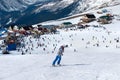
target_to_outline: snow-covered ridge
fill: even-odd
[[[63,9],[72,4],[75,3],[74,7],[75,5],[76,7],[76,8],[72,10],[72,12],[68,15],[70,15],[82,12],[83,11],[93,9],[97,9],[101,7],[106,4],[108,6],[113,5],[111,4],[115,4],[115,1],[117,3],[120,1],[116,0],[59,0],[61,1],[52,2],[45,4],[39,7],[35,10],[35,13],[37,13],[41,11],[42,10],[46,10],[55,11]]]
[[[35,13],[37,13],[41,11],[41,10],[45,10],[56,11],[58,9],[62,9],[68,6],[74,2],[74,0],[60,0],[62,1],[51,2],[43,5],[39,7],[35,10]]]
[[[43,1],[41,0],[0,0],[0,9],[8,12],[13,11],[19,11],[19,10],[27,8],[29,5],[39,2]],[[43,0],[45,1],[47,0]]]
[[[100,8],[114,5],[118,3],[119,5],[120,1],[118,0],[88,0],[89,5],[91,5],[90,8],[96,8],[96,9]]]
[[[39,12],[44,9],[48,9],[54,11],[61,8],[63,9],[64,8],[75,2],[77,2],[76,7],[76,9],[72,11],[74,12],[72,13],[76,13],[81,11],[81,9],[90,8],[98,6],[100,6],[106,3],[107,5],[111,5],[113,2],[117,2],[120,0],[54,0],[56,1],[52,0],[51,1],[49,0],[43,0],[45,1],[41,0],[0,0],[0,8],[1,10],[10,11],[16,11],[27,8],[29,5],[39,2],[49,1],[49,3],[47,3],[41,6],[37,9],[36,8],[35,12]]]

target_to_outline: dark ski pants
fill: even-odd
[[[61,55],[57,55],[55,59],[56,60],[54,60],[52,65],[55,65],[56,61],[58,65],[59,64],[60,64],[61,59]]]

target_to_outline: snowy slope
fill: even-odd
[[[119,67],[120,67],[119,63],[120,61],[119,57],[120,57],[119,53],[120,49],[116,49],[114,44],[109,46],[111,47],[107,48],[106,49],[105,44],[107,44],[107,41],[106,43],[101,45],[101,47],[96,47],[92,46],[93,43],[86,48],[85,47],[86,43],[88,40],[92,40],[92,36],[96,36],[97,38],[101,38],[103,34],[106,38],[107,36],[107,40],[114,39],[115,35],[119,36],[119,34],[115,34],[113,33],[109,36],[113,36],[108,38],[108,35],[103,29],[97,29],[92,28],[90,29],[88,31],[88,29],[81,31],[67,31],[69,32],[63,31],[62,30],[60,35],[46,35],[41,37],[47,37],[45,42],[47,45],[47,38],[51,38],[49,39],[53,41],[48,46],[47,51],[42,51],[41,48],[36,50],[37,51],[33,51],[31,55],[27,54],[22,56],[20,55],[6,55],[0,56],[0,64],[1,62],[0,70],[1,76],[0,74],[0,79],[3,80],[16,80],[16,78],[19,80],[43,80],[57,80],[55,79],[64,80],[77,80],[75,79],[84,80],[84,79],[91,80],[107,80],[105,79],[112,80],[119,80],[120,78],[120,72]],[[64,55],[61,64],[64,66],[58,67],[51,67],[52,62],[55,57],[56,53],[52,54],[51,51],[53,49],[52,44],[56,43],[57,45],[58,43],[59,42],[54,42],[54,36],[56,40],[60,40],[61,44],[65,43],[68,44],[74,44],[65,49]],[[86,41],[82,41],[81,38],[84,38],[85,40]],[[74,49],[77,49],[77,52],[74,52]],[[72,37],[71,38],[68,36],[72,35]],[[49,50],[50,53],[46,54]],[[60,39],[63,37],[64,40]],[[35,42],[32,43],[36,44]],[[97,32],[96,30],[97,30],[99,31]],[[58,50],[57,48],[56,52]],[[98,39],[101,40],[103,39]],[[116,44],[113,40],[114,43]],[[72,40],[73,38],[73,42]]]
[[[59,30],[61,34],[48,34],[44,35],[39,39],[31,38],[32,42],[32,44],[27,44],[26,48],[28,47],[32,48],[32,45],[34,46],[32,51],[28,51],[25,55],[19,55],[22,53],[16,51],[9,55],[0,55],[0,80],[51,80],[120,80],[120,42],[116,42],[116,39],[120,38],[120,33],[119,29],[120,29],[119,25],[120,21],[118,21],[115,16],[115,18],[112,24],[104,25],[101,26],[105,26],[103,27],[95,28],[91,26],[91,27],[84,29],[69,30],[67,31],[63,29],[64,30]],[[64,66],[56,67],[52,67],[51,64],[55,57],[59,47],[62,44],[68,44],[68,48],[65,48],[65,50],[64,54],[62,58],[62,62],[60,63]],[[115,6],[106,8],[111,10],[113,14],[120,14],[120,13],[119,9],[120,5]],[[44,44],[44,46],[37,48],[37,42],[45,43]],[[25,43],[30,43],[29,40],[30,37],[25,37]],[[52,23],[57,24],[61,23],[61,21],[57,21],[55,22],[51,22]],[[89,24],[91,25],[99,25],[95,22],[91,23]],[[72,23],[72,21],[79,20],[76,18],[74,19],[70,19]],[[97,11],[90,11],[93,12],[98,16],[96,17],[100,16],[96,14]],[[56,46],[55,52],[54,50],[53,54],[52,52]],[[47,48],[44,52],[43,48]],[[99,46],[95,45],[99,43]],[[49,23],[46,22],[46,24],[51,24]],[[32,53],[31,55],[28,53]],[[105,30],[104,27],[106,28]]]

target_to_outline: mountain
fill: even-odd
[[[20,11],[26,9],[29,5],[34,4],[40,2],[44,2],[48,0],[43,0],[45,1],[41,0],[0,0],[0,9],[8,12],[15,11]]]
[[[24,14],[26,9],[30,7],[31,5],[39,3],[39,4],[42,3],[46,2],[47,0],[42,1],[44,0],[0,0],[0,25],[3,26],[15,23],[19,17],[20,17]],[[10,20],[11,18],[11,22]]]
[[[3,26],[16,25],[14,24],[19,25],[30,25],[35,24],[41,22],[47,21],[49,20],[53,20],[65,17],[76,14],[80,13],[84,11],[92,9],[99,8],[99,6],[103,5],[104,3],[105,7],[107,5],[112,5],[110,4],[114,2],[118,0],[104,0],[106,1],[102,0],[43,0],[45,1],[41,0],[0,0],[0,17],[1,15],[0,20],[0,26],[5,27]]]

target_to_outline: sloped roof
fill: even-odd
[[[30,30],[30,28],[34,29],[33,28],[32,26],[24,26],[23,29],[26,30]]]
[[[91,18],[96,18],[94,14],[86,14],[86,17]]]
[[[110,20],[110,17],[108,16],[102,16],[98,18],[103,19]]]
[[[73,23],[69,22],[65,22],[62,24],[67,25],[71,25]]]

